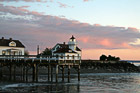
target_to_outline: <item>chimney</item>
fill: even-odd
[[[9,38],[10,41],[12,41],[12,38]]]
[[[65,45],[65,42],[62,43]]]
[[[2,37],[2,40],[4,40],[4,37]]]

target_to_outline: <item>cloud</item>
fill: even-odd
[[[88,2],[92,0],[83,0],[84,2]]]
[[[47,0],[0,0],[0,2],[17,2],[21,1],[28,2],[47,2]],[[52,2],[54,0],[49,0]]]
[[[60,2],[56,2],[58,3],[60,8],[67,8],[68,7],[73,8],[73,6],[70,6],[66,4]]]
[[[61,6],[58,7],[65,8],[67,7],[67,5],[60,2],[56,2]]]
[[[124,49],[137,48],[137,45],[130,44],[130,42],[135,42],[139,37],[140,39],[140,33],[138,29],[130,27],[128,28],[123,27],[107,26],[103,26],[98,24],[92,25],[91,25],[87,23],[82,23],[78,21],[74,20],[70,20],[65,18],[57,17],[59,16],[44,15],[35,11],[30,11],[26,9],[29,6],[18,7],[6,6],[0,5],[0,14],[1,12],[0,19],[0,37],[3,37],[10,38],[10,37],[21,40],[24,43],[28,50],[32,51],[36,51],[36,47],[34,46],[40,45],[42,50],[46,47],[53,47],[56,43],[67,42],[71,36],[72,35],[74,35],[78,41],[78,44],[81,48],[86,49]]]
[[[17,7],[11,6],[5,6],[2,4],[0,4],[0,12],[10,13],[16,15],[23,15],[28,12],[30,11],[26,9],[24,9],[30,7],[28,6]]]
[[[83,0],[84,2],[88,2],[90,0]]]

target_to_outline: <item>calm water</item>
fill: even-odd
[[[14,92],[12,93],[19,92],[17,93],[21,92],[25,93],[27,92],[32,93],[30,92],[39,93],[140,93],[140,74],[138,73],[102,73],[99,73],[95,74],[81,74],[81,80],[82,81],[78,82],[75,74],[73,74],[71,79],[71,83],[68,83],[66,82],[67,80],[63,83],[62,83],[60,78],[59,82],[61,83],[46,83],[47,76],[40,76],[38,80],[44,83],[0,83],[0,92]]]

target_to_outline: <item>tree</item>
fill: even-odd
[[[113,56],[109,55],[107,58],[108,61],[115,61],[115,56]]]
[[[107,56],[105,55],[101,55],[100,58],[101,61],[103,61],[107,60]]]
[[[51,48],[47,48],[43,51],[42,51],[41,55],[46,55],[51,56],[52,54]]]
[[[104,60],[111,61],[119,61],[121,59],[119,57],[115,57],[115,56],[108,55],[108,57],[105,55],[101,55],[100,58],[101,61],[106,61]]]
[[[30,55],[29,54],[28,50],[25,50],[24,55],[26,56]]]
[[[116,57],[115,60],[118,61],[121,59],[118,57]]]

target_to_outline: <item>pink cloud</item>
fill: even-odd
[[[88,43],[89,41],[89,37],[85,36],[86,37],[80,37],[76,40],[81,41],[85,43]]]
[[[90,0],[83,0],[84,2],[88,2]]]
[[[100,44],[104,46],[111,47],[112,45],[111,41],[108,39],[103,39],[101,42],[100,40]]]
[[[60,2],[56,2],[61,6],[58,7],[65,8],[69,6]]]
[[[124,42],[123,44],[122,42],[122,46],[125,48],[127,48],[131,49],[133,47],[128,44],[129,43]]]
[[[43,13],[40,13],[36,11],[31,11],[33,12],[29,12],[35,15],[43,15]]]
[[[132,27],[128,27],[128,30],[132,30],[136,32],[138,32],[140,31],[136,28]]]
[[[21,1],[30,2],[47,2],[47,0],[0,0],[0,2],[17,2]],[[53,0],[49,0],[51,1]]]
[[[56,2],[58,3],[60,8],[68,8],[66,7],[74,8],[74,6],[70,6],[66,4],[60,2]]]
[[[94,26],[102,26],[99,24],[94,24]]]
[[[7,6],[0,5],[0,12],[4,13],[3,14],[3,15],[0,15],[0,35],[3,36],[7,37],[11,36],[15,38],[23,40],[28,47],[29,50],[33,51],[32,47],[33,47],[39,44],[39,45],[43,46],[42,49],[46,47],[53,47],[56,43],[61,42],[60,43],[64,41],[67,42],[71,36],[72,35],[74,35],[78,41],[78,45],[84,49],[128,49],[135,48],[137,47],[129,44],[131,42],[135,42],[140,36],[139,30],[135,28],[136,29],[129,28],[127,29],[123,27],[107,26],[103,26],[99,24],[95,25],[91,25],[87,23],[83,23],[75,20],[70,20],[65,18],[57,17],[59,16],[44,15],[41,13],[36,12],[38,11],[30,11],[25,8],[28,8],[28,6],[19,7]],[[5,13],[9,13],[15,16],[22,16],[31,15],[33,16],[35,20],[31,20],[8,18],[8,20],[6,20],[2,17]]]
[[[88,2],[92,0],[83,0],[84,2]]]
[[[22,7],[18,7],[18,9],[24,12],[29,12],[29,10],[28,9],[24,9],[29,7],[31,6],[20,6]]]

